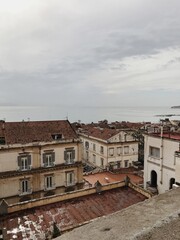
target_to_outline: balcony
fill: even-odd
[[[68,164],[74,164],[75,162],[75,160],[73,159],[67,159],[69,160],[65,160],[65,164],[66,164],[70,165]]]
[[[56,189],[56,186],[54,182],[51,186],[44,186],[44,191],[48,191]]]
[[[24,196],[25,195],[32,194],[32,188],[27,189],[26,191],[20,190],[19,191],[19,196]]]

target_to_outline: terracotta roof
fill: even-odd
[[[64,202],[61,202],[49,205],[44,206],[3,217],[0,218],[3,227],[7,228],[8,235],[8,239],[46,239],[39,237],[44,235],[43,234],[51,229],[52,230],[53,223],[54,221],[61,232],[67,230],[71,229],[93,219],[118,211],[127,207],[131,205],[142,201],[147,198],[131,188],[122,187],[116,189],[104,192],[100,194],[94,194],[87,196]]]
[[[162,136],[165,138],[176,140],[180,140],[180,132],[164,132]],[[151,133],[148,135],[153,136],[161,137],[161,133]]]
[[[121,131],[114,129],[102,128],[96,127],[86,126],[82,129],[84,130],[79,132],[87,135],[90,136],[104,140],[108,140],[109,139],[113,136],[119,133]]]
[[[0,122],[0,137],[5,137],[5,140],[6,144],[24,143],[30,143],[38,141],[49,142],[47,141],[52,141],[53,139],[52,135],[60,135],[62,134],[64,139],[70,139],[77,138],[77,136],[70,124],[69,121],[65,120],[58,120],[56,121],[43,121],[11,122]]]
[[[143,178],[139,176],[133,174],[127,173],[126,174],[120,173],[113,174],[109,172],[101,172],[103,173],[98,173],[94,174],[84,175],[83,178],[88,182],[93,185],[99,180],[100,183],[103,184],[111,183],[119,181],[124,181],[127,175],[130,178],[131,182],[136,183],[134,184],[139,184],[143,183]]]

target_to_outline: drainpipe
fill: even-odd
[[[161,174],[160,183],[163,184],[163,126],[161,126],[161,139],[160,154],[160,170]]]

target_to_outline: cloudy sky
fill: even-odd
[[[52,105],[91,106],[163,106],[180,105],[180,0],[174,0],[84,0],[0,0],[0,105]]]

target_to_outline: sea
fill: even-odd
[[[151,106],[142,107],[138,106],[128,107],[123,106],[117,107],[104,107],[100,106],[95,107],[89,106],[56,106],[0,106],[0,120],[4,120],[8,122],[15,121],[28,121],[59,120],[63,120],[67,119],[71,122],[81,122],[86,123],[97,122],[105,119],[109,122],[119,121],[140,122],[147,122],[158,123],[162,119],[168,118],[171,120],[180,120],[180,108],[178,109],[169,107]]]

